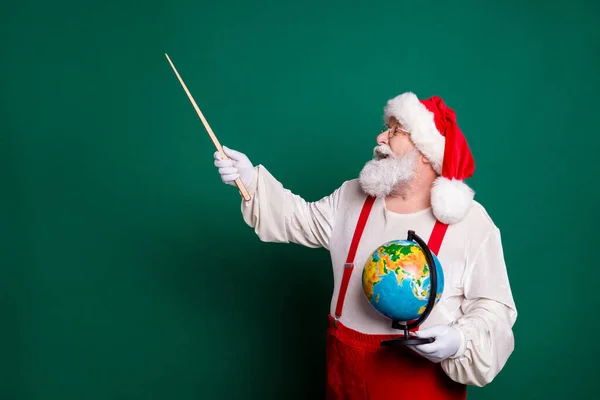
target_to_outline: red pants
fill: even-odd
[[[327,400],[366,400],[401,399],[440,400],[464,400],[466,396],[466,386],[453,381],[444,373],[439,364],[432,363],[411,350],[403,347],[391,348],[380,346],[380,341],[398,336],[362,334],[344,326],[339,321],[336,328],[333,323],[333,317],[329,315],[330,322],[327,334]]]

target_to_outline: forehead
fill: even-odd
[[[393,116],[389,118],[389,120],[388,125],[393,126],[397,126],[402,128],[404,127],[402,123],[401,123],[396,119],[397,118]]]

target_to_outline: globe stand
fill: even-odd
[[[416,242],[424,252],[430,273],[430,285],[431,289],[426,309],[422,315],[418,319],[408,323],[403,323],[397,320],[393,320],[392,325],[393,329],[403,330],[404,335],[393,339],[385,340],[380,343],[381,346],[392,347],[411,345],[419,345],[433,342],[435,338],[419,338],[414,336],[410,336],[410,330],[420,326],[424,320],[428,317],[434,306],[437,294],[437,272],[434,260],[430,250],[424,241],[413,231],[409,229],[407,240]]]

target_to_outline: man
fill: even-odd
[[[378,135],[373,160],[366,163],[358,178],[345,182],[331,194],[315,202],[308,202],[283,187],[262,165],[254,166],[244,154],[225,147],[224,151],[230,160],[223,160],[217,151],[214,163],[225,183],[230,184],[239,176],[253,197],[241,203],[244,221],[254,229],[260,239],[268,242],[295,243],[310,247],[324,247],[330,251],[334,275],[334,284],[327,336],[327,397],[333,399],[390,399],[394,398],[445,399],[465,399],[467,385],[483,386],[491,382],[503,367],[514,348],[513,328],[517,314],[511,291],[503,254],[500,232],[482,205],[474,200],[474,193],[464,181],[474,173],[474,161],[466,140],[456,123],[455,113],[437,96],[421,101],[410,91],[389,100],[384,109],[385,130]],[[433,343],[396,348],[381,347],[381,340],[399,336],[399,332],[391,328],[391,321],[376,312],[367,300],[361,286],[361,268],[372,251],[389,240],[405,238],[410,229],[426,241],[436,239],[438,243],[436,254],[444,270],[445,284],[442,298],[414,335],[435,338]]]

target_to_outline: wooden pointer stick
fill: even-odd
[[[187,95],[192,104],[201,120],[217,150],[221,153],[222,159],[227,160],[229,159],[225,154],[218,140],[215,135],[201,111],[197,105],[191,94],[188,89],[168,55],[165,53],[166,57]],[[245,186],[240,178],[235,179],[235,183],[239,190],[242,196],[246,201],[250,200],[250,196]]]

